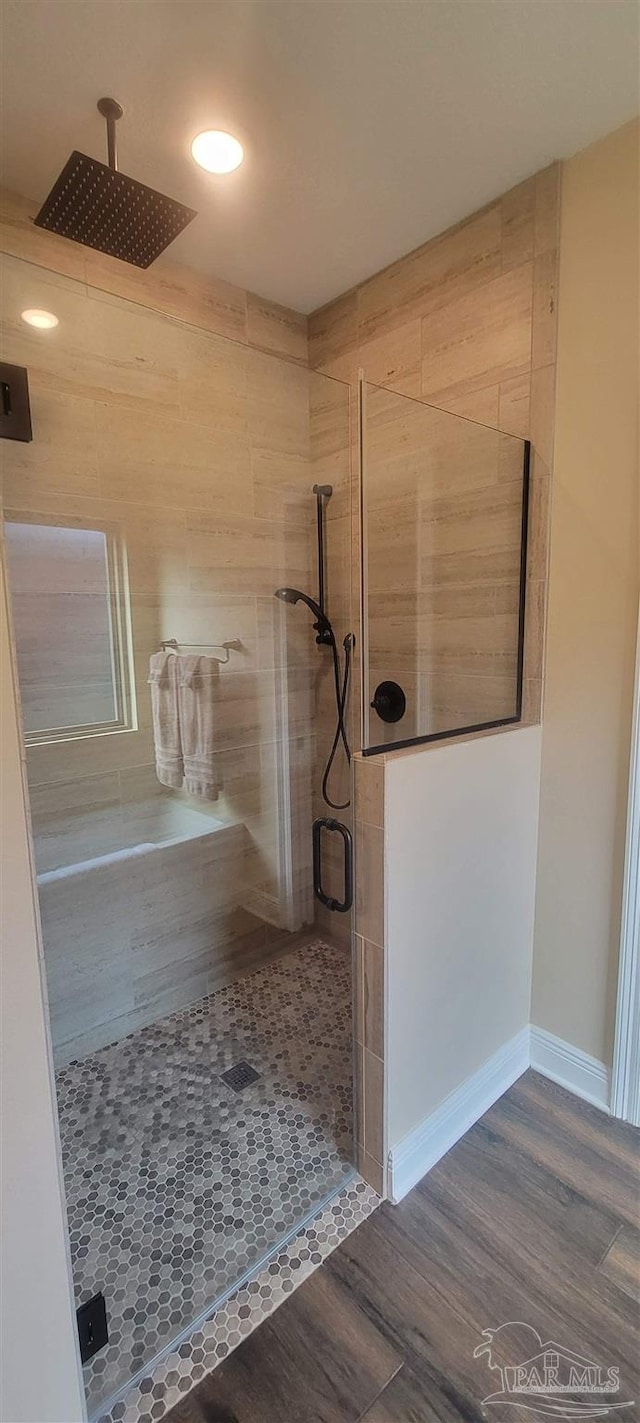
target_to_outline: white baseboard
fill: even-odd
[[[609,1072],[605,1064],[545,1030],[532,1025],[524,1028],[479,1069],[474,1075],[448,1096],[436,1110],[389,1153],[389,1196],[394,1203],[399,1202],[529,1067],[606,1112],[610,1110]]]
[[[531,1025],[531,1048],[530,1065],[534,1069],[581,1098],[608,1112],[610,1097],[609,1072],[605,1064],[547,1031]]]
[[[390,1152],[389,1192],[392,1202],[398,1203],[436,1163],[528,1068],[530,1061],[530,1041],[528,1025],[500,1049],[469,1079],[447,1097],[433,1113]]]

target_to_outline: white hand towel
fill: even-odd
[[[204,656],[181,656],[177,658],[179,665],[179,712],[184,766],[185,788],[190,794],[206,800],[216,800],[221,789],[216,751],[216,698],[219,669],[216,660]]]
[[[149,679],[151,695],[156,773],[160,782],[168,787],[181,788],[184,775],[184,768],[179,716],[177,659],[175,654],[163,651],[150,656]]]

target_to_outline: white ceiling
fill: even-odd
[[[638,108],[638,6],[635,0],[293,0],[3,0],[3,182],[28,197],[43,200],[73,147],[104,158],[104,128],[94,106],[100,95],[114,95],[127,110],[119,128],[119,164],[123,171],[199,209],[199,217],[171,248],[175,258],[305,312],[313,310],[551,161],[568,155],[632,117]],[[227,128],[245,143],[246,161],[235,174],[215,178],[197,169],[189,155],[190,139],[207,126]]]

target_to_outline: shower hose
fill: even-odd
[[[347,634],[343,642],[345,658],[343,675],[341,679],[340,661],[335,636],[331,630],[331,644],[337,715],[337,723],[333,741],[322,779],[322,794],[325,802],[331,809],[340,810],[350,807],[350,799],[342,803],[333,801],[329,795],[328,782],[340,741],[342,741],[348,765],[350,765],[351,755],[345,723],[345,711],[348,693],[352,653],[354,638],[352,633]]]

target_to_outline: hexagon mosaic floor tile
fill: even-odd
[[[318,941],[299,949],[199,1003],[65,1068],[56,1077],[76,1300],[79,1305],[101,1289],[106,1297],[109,1344],[84,1367],[90,1416],[161,1353],[311,1215],[352,1173],[351,983],[349,958],[344,952]],[[242,1062],[259,1075],[238,1091],[222,1080],[222,1075]]]
[[[280,1252],[246,1284],[232,1294],[228,1300],[177,1349],[169,1354],[155,1369],[99,1419],[97,1423],[157,1423],[203,1378],[210,1372],[304,1282],[333,1250],[377,1208],[381,1199],[361,1178],[356,1177],[350,1184],[339,1190],[329,1205]]]

